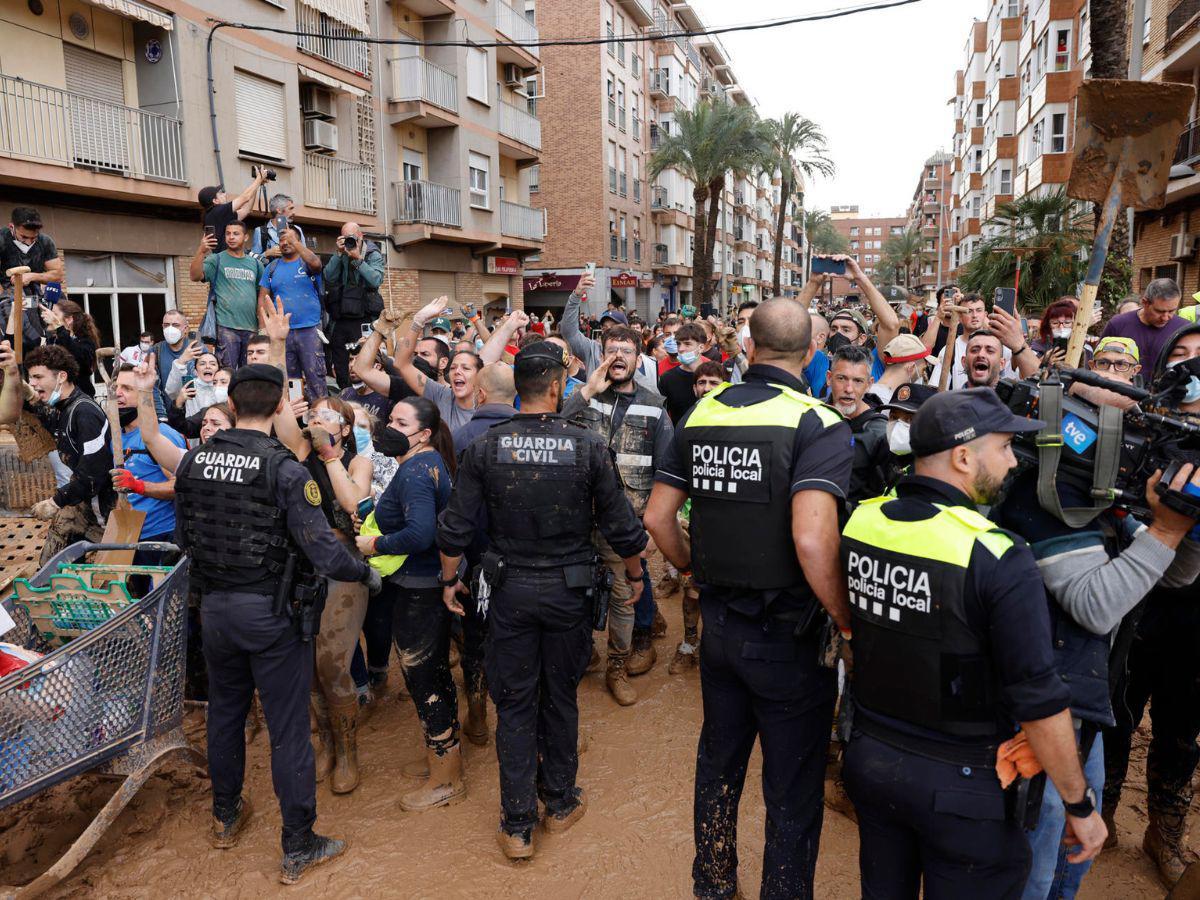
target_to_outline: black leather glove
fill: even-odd
[[[378,595],[382,589],[382,579],[380,573],[372,566],[366,565],[367,573],[362,580],[364,584],[368,587],[369,595],[374,596]]]

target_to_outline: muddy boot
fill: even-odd
[[[500,848],[505,857],[511,860],[520,860],[532,858],[535,850],[533,838],[533,829],[528,829],[518,834],[510,834],[501,828],[497,832],[497,841]]]
[[[666,596],[674,593],[680,589],[681,585],[680,579],[677,573],[673,574],[667,569],[654,586],[654,594]]]
[[[1149,823],[1143,840],[1143,849],[1155,864],[1161,879],[1167,887],[1172,887],[1182,876],[1187,866],[1198,857],[1186,844],[1186,817],[1172,814],[1165,814],[1151,810],[1149,814]]]
[[[578,821],[586,813],[587,803],[586,794],[582,788],[577,787],[574,789],[576,796],[576,803],[568,812],[553,815],[547,812],[542,819],[543,828],[548,833],[561,833],[566,831]]]
[[[630,677],[644,674],[652,668],[657,659],[657,653],[652,643],[651,630],[645,630],[634,628],[631,651],[626,663],[626,671]]]
[[[335,756],[329,709],[323,696],[315,692],[310,695],[311,730],[314,737],[315,774],[317,783],[323,781],[334,768]]]
[[[667,623],[660,609],[656,604],[655,612],[651,628],[651,635],[652,639],[657,640],[665,637],[667,632]]]
[[[637,693],[628,680],[626,668],[628,653],[619,653],[611,649],[608,653],[608,659],[606,677],[606,686],[616,702],[622,706],[630,706],[636,703],[638,699]]]
[[[330,719],[332,727],[332,740],[335,759],[330,780],[330,787],[334,794],[346,794],[352,792],[358,785],[360,778],[358,765],[356,735],[358,705],[356,699],[347,704],[339,704],[330,708]]]
[[[400,805],[403,811],[422,811],[448,805],[459,800],[465,796],[466,791],[462,768],[461,745],[456,742],[440,757],[432,748],[427,751],[430,773],[426,784],[401,796]]]
[[[594,644],[593,643],[590,659],[586,671],[589,672],[597,672],[601,667],[601,658]]]
[[[347,848],[346,842],[311,833],[300,848],[285,851],[278,880],[284,884],[296,884],[308,870],[327,862],[343,854]]]
[[[487,699],[485,693],[481,692],[477,694],[468,693],[468,714],[463,729],[464,735],[474,744],[478,746],[487,746],[489,739],[489,735],[487,723]]]
[[[403,764],[401,770],[402,776],[417,779],[427,779],[430,773],[429,762],[427,754]]]
[[[235,846],[241,833],[248,822],[252,812],[251,804],[248,798],[244,796],[239,799],[237,810],[229,817],[219,817],[214,814],[210,838],[210,844],[217,849],[229,849]]]
[[[374,697],[381,700],[386,694],[388,682],[388,670],[386,667],[382,668],[368,667],[368,683]]]
[[[698,639],[695,635],[689,636],[685,634],[685,638],[677,647],[674,657],[668,667],[669,675],[675,675],[690,669],[698,668]]]
[[[1118,838],[1115,823],[1115,810],[1110,809],[1102,811],[1102,819],[1108,831],[1108,835],[1102,849],[1112,849],[1118,846]]]

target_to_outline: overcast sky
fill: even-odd
[[[953,121],[948,103],[954,91],[954,72],[964,64],[966,43],[973,18],[985,18],[989,0],[922,0],[911,5],[837,19],[720,36],[741,85],[748,91],[763,116],[774,117],[792,110],[817,122],[829,140],[830,154],[838,169],[835,177],[808,185],[806,208],[827,208],[835,204],[858,204],[864,215],[897,216],[905,214],[926,158],[939,149],[951,149]],[[860,5],[869,0],[690,0],[709,27],[755,22]]]

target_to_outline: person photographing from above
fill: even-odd
[[[331,322],[329,338],[332,363],[338,386],[344,390],[351,382],[349,367],[350,348],[358,345],[364,334],[363,330],[383,312],[384,305],[378,290],[385,277],[386,260],[379,246],[365,238],[358,222],[346,222],[336,243],[337,251],[329,261],[323,273],[326,287],[326,306]]]
[[[217,240],[212,252],[222,252],[225,248],[226,228],[231,221],[243,222],[253,206],[255,195],[263,184],[274,178],[274,172],[263,166],[254,166],[254,178],[241,193],[231,198],[226,192],[223,185],[207,186],[198,191],[198,201],[202,209],[202,221],[204,226],[210,230]]]
[[[287,373],[290,378],[303,377],[305,396],[311,404],[316,398],[328,395],[323,339],[320,328],[322,310],[320,292],[322,263],[319,257],[302,242],[295,231],[287,228],[280,236],[280,257],[266,264],[259,285],[259,306],[280,300],[290,317],[287,351]]]

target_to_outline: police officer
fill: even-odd
[[[1080,846],[1067,859],[1078,863],[1098,854],[1106,835],[1093,790],[1087,787],[1077,753],[1066,686],[1055,672],[1045,593],[1034,557],[1022,540],[994,527],[974,506],[995,503],[1007,473],[1017,463],[1010,447],[1014,433],[1039,431],[1043,423],[1013,416],[989,388],[940,393],[923,404],[911,424],[914,474],[900,480],[897,499],[882,497],[859,504],[842,537],[853,623],[855,715],[842,773],[858,815],[863,897],[918,897],[923,880],[926,898],[1017,896],[1030,868],[1030,848],[1019,821],[1025,812],[1001,788],[995,769],[998,747],[1020,722],[1032,751],[1065,801],[1068,842]]]
[[[242,796],[245,762],[244,725],[254,692],[259,692],[271,739],[273,785],[281,807],[283,859],[279,878],[284,884],[296,883],[307,869],[344,853],[346,843],[315,834],[315,774],[308,706],[313,667],[310,624],[319,620],[323,598],[317,591],[318,575],[342,581],[364,581],[375,594],[381,586],[377,571],[350,555],[334,536],[322,512],[320,490],[301,464],[271,435],[272,417],[285,408],[284,376],[277,367],[255,363],[235,371],[229,386],[229,403],[238,427],[221,432],[183,457],[176,471],[177,542],[192,558],[190,572],[200,591],[203,647],[209,675],[208,756],[213,788],[212,845],[221,849],[234,847],[251,814],[250,801]]]
[[[900,478],[911,473],[913,460],[910,438],[911,421],[923,403],[938,393],[936,387],[921,383],[906,383],[896,388],[889,403],[879,408],[887,414],[886,435],[889,455],[883,467],[883,493],[893,493]]]
[[[598,574],[607,571],[595,557],[591,533],[595,526],[622,559],[629,580],[641,579],[640,555],[648,540],[627,498],[606,443],[600,436],[560,416],[569,358],[562,346],[538,341],[519,351],[514,362],[515,387],[522,401],[521,413],[493,427],[463,452],[450,502],[439,519],[438,544],[442,554],[445,604],[455,613],[463,614],[455,593],[466,593],[457,576],[462,555],[475,537],[476,525],[486,510],[489,546],[481,566],[486,585],[477,592],[490,620],[485,666],[489,690],[497,710],[496,746],[500,769],[502,817],[497,841],[509,859],[529,858],[534,854],[533,831],[538,822],[538,799],[547,807],[542,823],[547,832],[563,832],[581,818],[587,805],[582,790],[576,786],[578,722],[576,689],[589,661],[594,601],[608,603],[594,588]]]
[[[823,811],[823,779],[835,693],[835,671],[817,663],[824,608],[841,628],[849,628],[844,578],[838,560],[838,512],[848,490],[853,456],[851,430],[837,412],[804,393],[803,368],[813,351],[810,316],[802,305],[781,298],[760,304],[751,320],[744,383],[716,389],[697,402],[677,427],[672,449],[658,472],[645,517],[646,526],[666,558],[684,574],[694,571],[704,625],[699,652],[704,715],[696,766],[694,890],[697,897],[733,897],[737,889],[736,813],[755,737],[761,742],[767,830],[763,867],[762,897],[811,897]],[[690,549],[675,514],[690,496]]]

